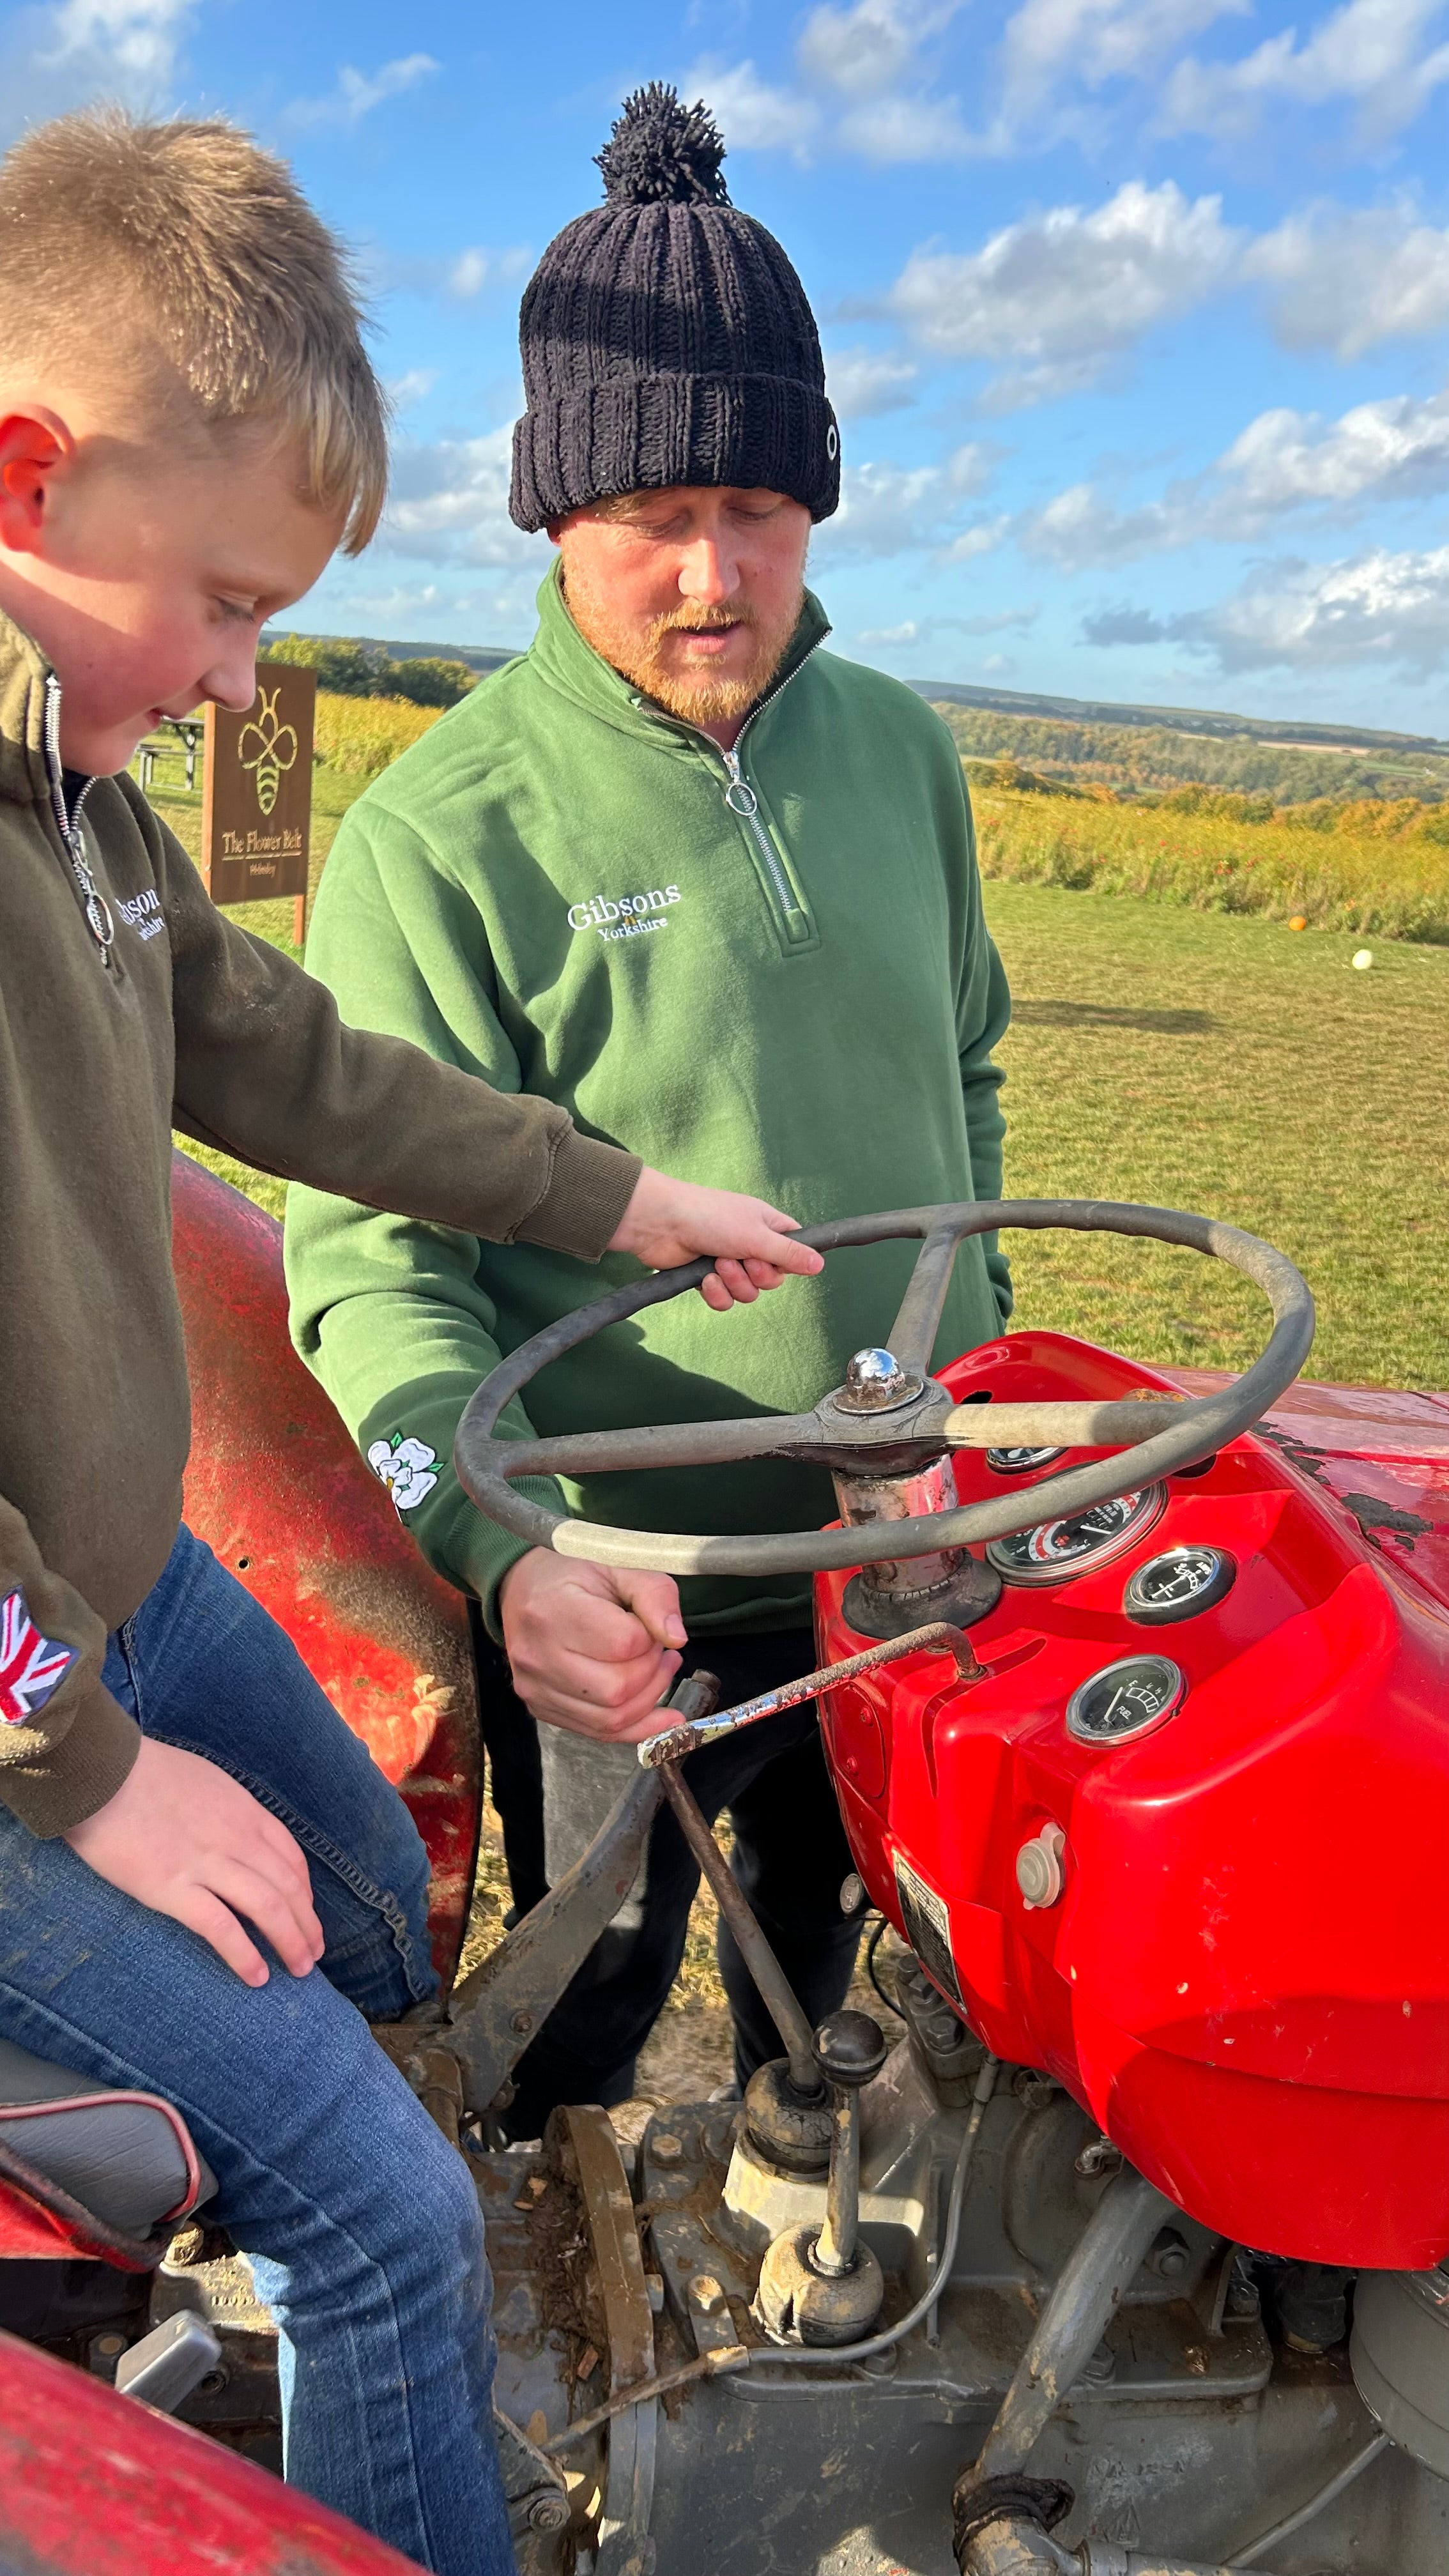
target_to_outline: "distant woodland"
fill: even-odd
[[[968,761],[1014,764],[1018,771],[1036,773],[1042,782],[1110,790],[1118,800],[1156,800],[1163,792],[1199,784],[1264,799],[1270,808],[1326,801],[1413,798],[1431,804],[1449,797],[1449,758],[1424,752],[1380,758],[1356,749],[1334,750],[1267,743],[1250,737],[1197,736],[1181,730],[1018,716],[993,709],[938,703],[936,707]],[[1001,774],[998,784],[1021,787],[1026,780]]]

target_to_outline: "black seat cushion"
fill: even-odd
[[[182,2214],[215,2194],[215,2178],[198,2155],[179,2113],[153,2096],[115,2091],[61,2066],[40,2059],[0,2037],[0,2142],[108,2225],[133,2236],[144,2236],[163,2218]]]

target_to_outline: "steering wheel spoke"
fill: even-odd
[[[510,1480],[523,1476],[565,1476],[577,1478],[603,1473],[714,1465],[766,1458],[799,1459],[822,1448],[826,1437],[815,1412],[793,1416],[767,1415],[549,1436],[494,1446],[489,1464],[495,1472]]]
[[[962,1237],[953,1212],[951,1221],[936,1226],[928,1233],[916,1261],[904,1299],[894,1321],[887,1346],[905,1373],[927,1377]]]
[[[961,1405],[946,1416],[943,1432],[951,1446],[987,1449],[1009,1448],[1107,1449],[1132,1447],[1160,1433],[1169,1432],[1191,1419],[1195,1409],[1187,1398],[1155,1397],[1128,1400],[1077,1403],[1054,1401],[1026,1404]]]

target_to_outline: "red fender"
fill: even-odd
[[[303,2576],[416,2576],[413,2562],[211,2439],[116,2393],[105,2384],[8,2336],[0,2335],[0,2565],[33,2576]]]
[[[433,1873],[430,1905],[434,1958],[446,1986],[456,1972],[470,1901],[481,1811],[482,1761],[475,1668],[464,1599],[428,1567],[289,1340],[280,1224],[188,1157],[173,1155],[174,1262],[185,1328],[193,1401],[193,1445],[184,1489],[187,1522],[288,1633],[335,1707],[406,1800],[427,1846]]]

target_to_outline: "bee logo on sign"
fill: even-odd
[[[239,714],[211,704],[206,708],[202,871],[214,900],[224,905],[280,896],[305,896],[308,879],[316,677],[313,671],[286,664],[263,663],[258,668],[259,691],[250,708]]]
[[[269,691],[262,686],[257,701],[262,714],[249,718],[240,735],[239,754],[243,770],[255,772],[257,799],[262,815],[271,817],[283,776],[295,767],[300,743],[295,726],[281,723],[278,712],[281,683]],[[256,748],[249,752],[248,745],[254,741]]]

